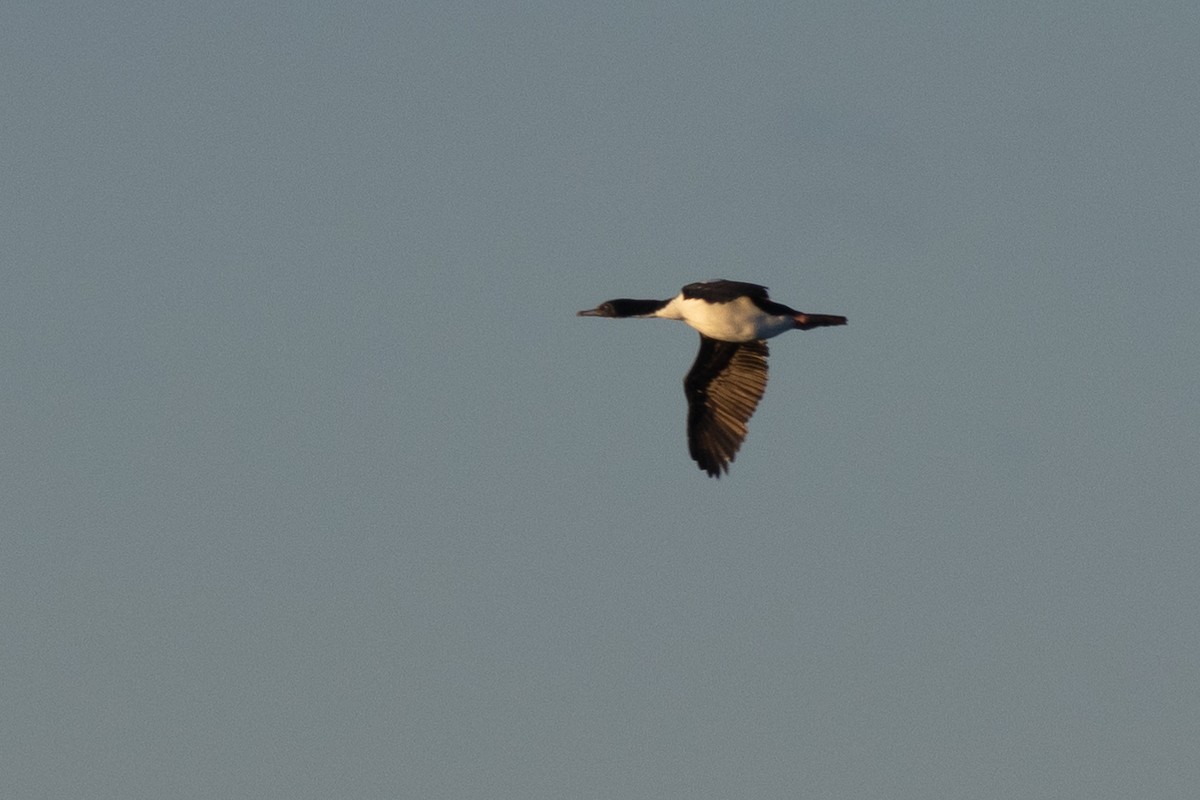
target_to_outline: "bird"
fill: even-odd
[[[747,434],[747,425],[764,393],[768,376],[768,348],[765,340],[790,330],[847,325],[846,316],[804,313],[771,300],[765,285],[720,279],[686,284],[677,296],[664,300],[618,298],[606,301],[594,308],[576,312],[579,317],[679,319],[700,333],[700,346],[696,358],[683,382],[687,403],[687,438],[690,457],[713,479],[727,473]]]

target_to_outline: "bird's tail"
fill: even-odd
[[[820,327],[846,325],[847,323],[847,318],[843,316],[832,315],[799,313],[794,318],[796,328],[804,330]]]

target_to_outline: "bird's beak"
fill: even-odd
[[[588,316],[600,316],[602,315],[599,309],[590,309],[588,310],[584,310],[577,312],[577,316],[585,317]]]

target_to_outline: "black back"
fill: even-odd
[[[691,283],[683,287],[682,294],[685,299],[699,299],[714,303],[723,303],[732,301],[740,297],[748,297],[752,299],[769,299],[767,288],[760,285],[743,282],[724,280]]]
[[[715,280],[689,284],[683,287],[682,294],[685,299],[698,299],[713,303],[727,303],[742,297],[748,298],[760,309],[770,314],[780,316],[792,316],[799,313],[787,306],[770,300],[767,287],[751,283],[725,280]]]

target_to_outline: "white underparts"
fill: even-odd
[[[767,314],[748,298],[740,297],[726,303],[713,303],[698,299],[684,299],[681,293],[652,315],[657,318],[681,320],[705,336],[721,341],[739,342],[770,338],[795,328],[794,320],[790,315],[780,316]]]

